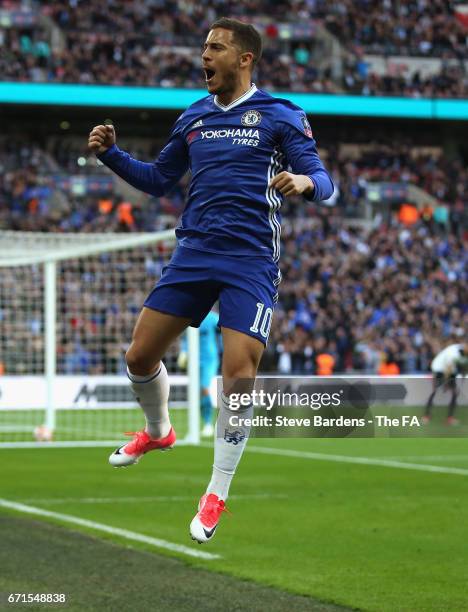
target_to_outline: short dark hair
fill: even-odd
[[[239,46],[242,52],[251,52],[253,55],[253,68],[260,59],[262,54],[262,40],[260,34],[252,25],[244,23],[236,19],[223,17],[217,20],[211,25],[210,30],[217,28],[222,28],[233,32],[233,42],[238,46]]]

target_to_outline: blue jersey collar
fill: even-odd
[[[225,112],[231,109],[252,97],[257,90],[256,84],[252,84],[250,89],[241,96],[232,102],[228,106],[224,105],[218,100],[218,96],[216,95],[213,100],[215,105],[219,108]]]

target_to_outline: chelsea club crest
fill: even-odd
[[[258,125],[261,121],[262,117],[260,113],[256,110],[251,110],[247,111],[242,115],[241,120],[242,125],[247,126],[253,126]]]

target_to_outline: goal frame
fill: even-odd
[[[167,230],[159,232],[127,235],[117,234],[91,234],[81,235],[64,233],[57,235],[67,246],[59,248],[53,252],[45,248],[26,254],[21,249],[21,238],[32,240],[38,235],[45,244],[47,235],[27,232],[0,231],[0,240],[5,239],[14,242],[15,247],[0,255],[0,269],[31,265],[42,265],[44,285],[44,375],[46,386],[45,425],[53,432],[55,428],[57,407],[54,392],[57,373],[57,336],[56,332],[57,316],[57,264],[68,259],[77,259],[109,252],[150,245],[162,242],[175,242],[175,230]],[[199,329],[188,326],[187,331],[188,354],[187,374],[188,434],[176,443],[196,445],[200,444],[200,416]],[[80,441],[20,442],[0,442],[0,448],[98,447],[106,447],[121,443],[121,440],[112,440]],[[88,244],[83,240],[75,246],[68,246],[72,242],[78,238],[88,237],[94,241]]]

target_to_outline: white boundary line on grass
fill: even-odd
[[[162,503],[180,501],[193,501],[194,496],[156,496],[140,497],[136,496],[130,497],[96,497],[42,498],[31,498],[16,500],[19,503],[31,503],[51,505],[72,503],[75,504],[105,504],[128,503],[155,503],[160,502]],[[236,494],[229,496],[229,500],[248,500],[252,499],[256,500],[285,499],[289,497],[285,494],[266,494]]]
[[[468,476],[468,469],[415,463],[403,462],[392,460],[364,457],[358,457],[337,455],[324,453],[317,453],[305,451],[298,451],[287,449],[278,449],[267,447],[246,446],[246,452],[273,455],[284,456],[323,461],[388,467],[393,468],[419,471],[437,473],[452,474],[457,475]],[[202,443],[201,446],[210,447],[208,443]]]
[[[419,460],[423,461],[442,461],[440,462],[462,461],[466,462],[468,459],[468,454],[451,454],[447,455],[409,455],[387,456],[385,458],[386,460],[407,461]]]
[[[208,560],[212,560],[221,559],[220,555],[191,549],[191,548],[164,540],[141,534],[124,529],[118,528],[66,514],[54,512],[0,498],[0,507],[10,509],[18,512],[56,519],[68,523],[88,528],[93,530],[115,535],[128,540],[140,542],[162,549],[168,550],[192,557]]]

